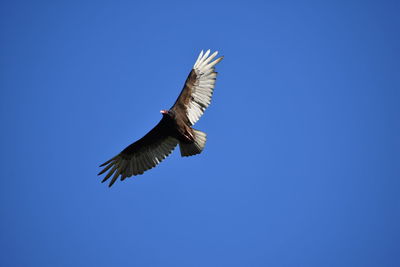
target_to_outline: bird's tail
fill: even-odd
[[[179,142],[181,154],[182,157],[195,155],[201,153],[205,146],[206,140],[206,133],[193,129],[194,135],[194,143],[186,144],[188,143]]]

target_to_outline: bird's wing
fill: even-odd
[[[101,167],[105,166],[103,170],[98,175],[108,172],[102,182],[104,182],[112,176],[109,186],[112,186],[119,176],[121,176],[121,181],[128,177],[141,174],[157,165],[173,151],[177,144],[178,140],[168,135],[168,129],[164,117],[153,129],[140,139],[127,147],[116,156],[99,166]]]
[[[215,70],[215,65],[221,61],[224,57],[220,57],[213,61],[212,61],[218,53],[218,50],[211,55],[209,49],[204,55],[202,50],[198,57],[198,58],[193,67],[178,98],[172,108],[176,114],[184,114],[187,118],[190,124],[192,125],[196,123],[210,104],[216,79],[217,73]]]

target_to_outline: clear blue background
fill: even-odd
[[[1,123],[0,266],[393,266],[400,266],[400,120],[400,6],[398,1],[180,1],[92,1],[6,1],[2,1],[0,11],[1,33]],[[162,118],[158,111],[173,104],[200,50],[210,48],[218,51],[226,57],[217,67],[219,75],[212,104],[196,127],[208,133],[207,147],[201,155],[182,159],[177,151],[156,168],[136,178],[117,183],[110,189],[97,178],[98,166],[151,129]]]

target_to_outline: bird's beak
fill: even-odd
[[[165,110],[161,110],[160,113],[163,114],[167,114],[167,111]]]

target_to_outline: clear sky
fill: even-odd
[[[212,266],[400,266],[400,30],[399,1],[47,1],[3,1],[0,5],[1,40],[0,45],[0,115],[1,121],[0,266]],[[217,67],[219,74],[212,104],[195,127],[209,134],[206,147],[201,155],[182,159],[178,149],[156,168],[108,188],[97,175],[99,165],[145,134],[161,119],[160,110],[171,107],[179,93],[184,81],[200,51],[209,48],[226,57]]]

